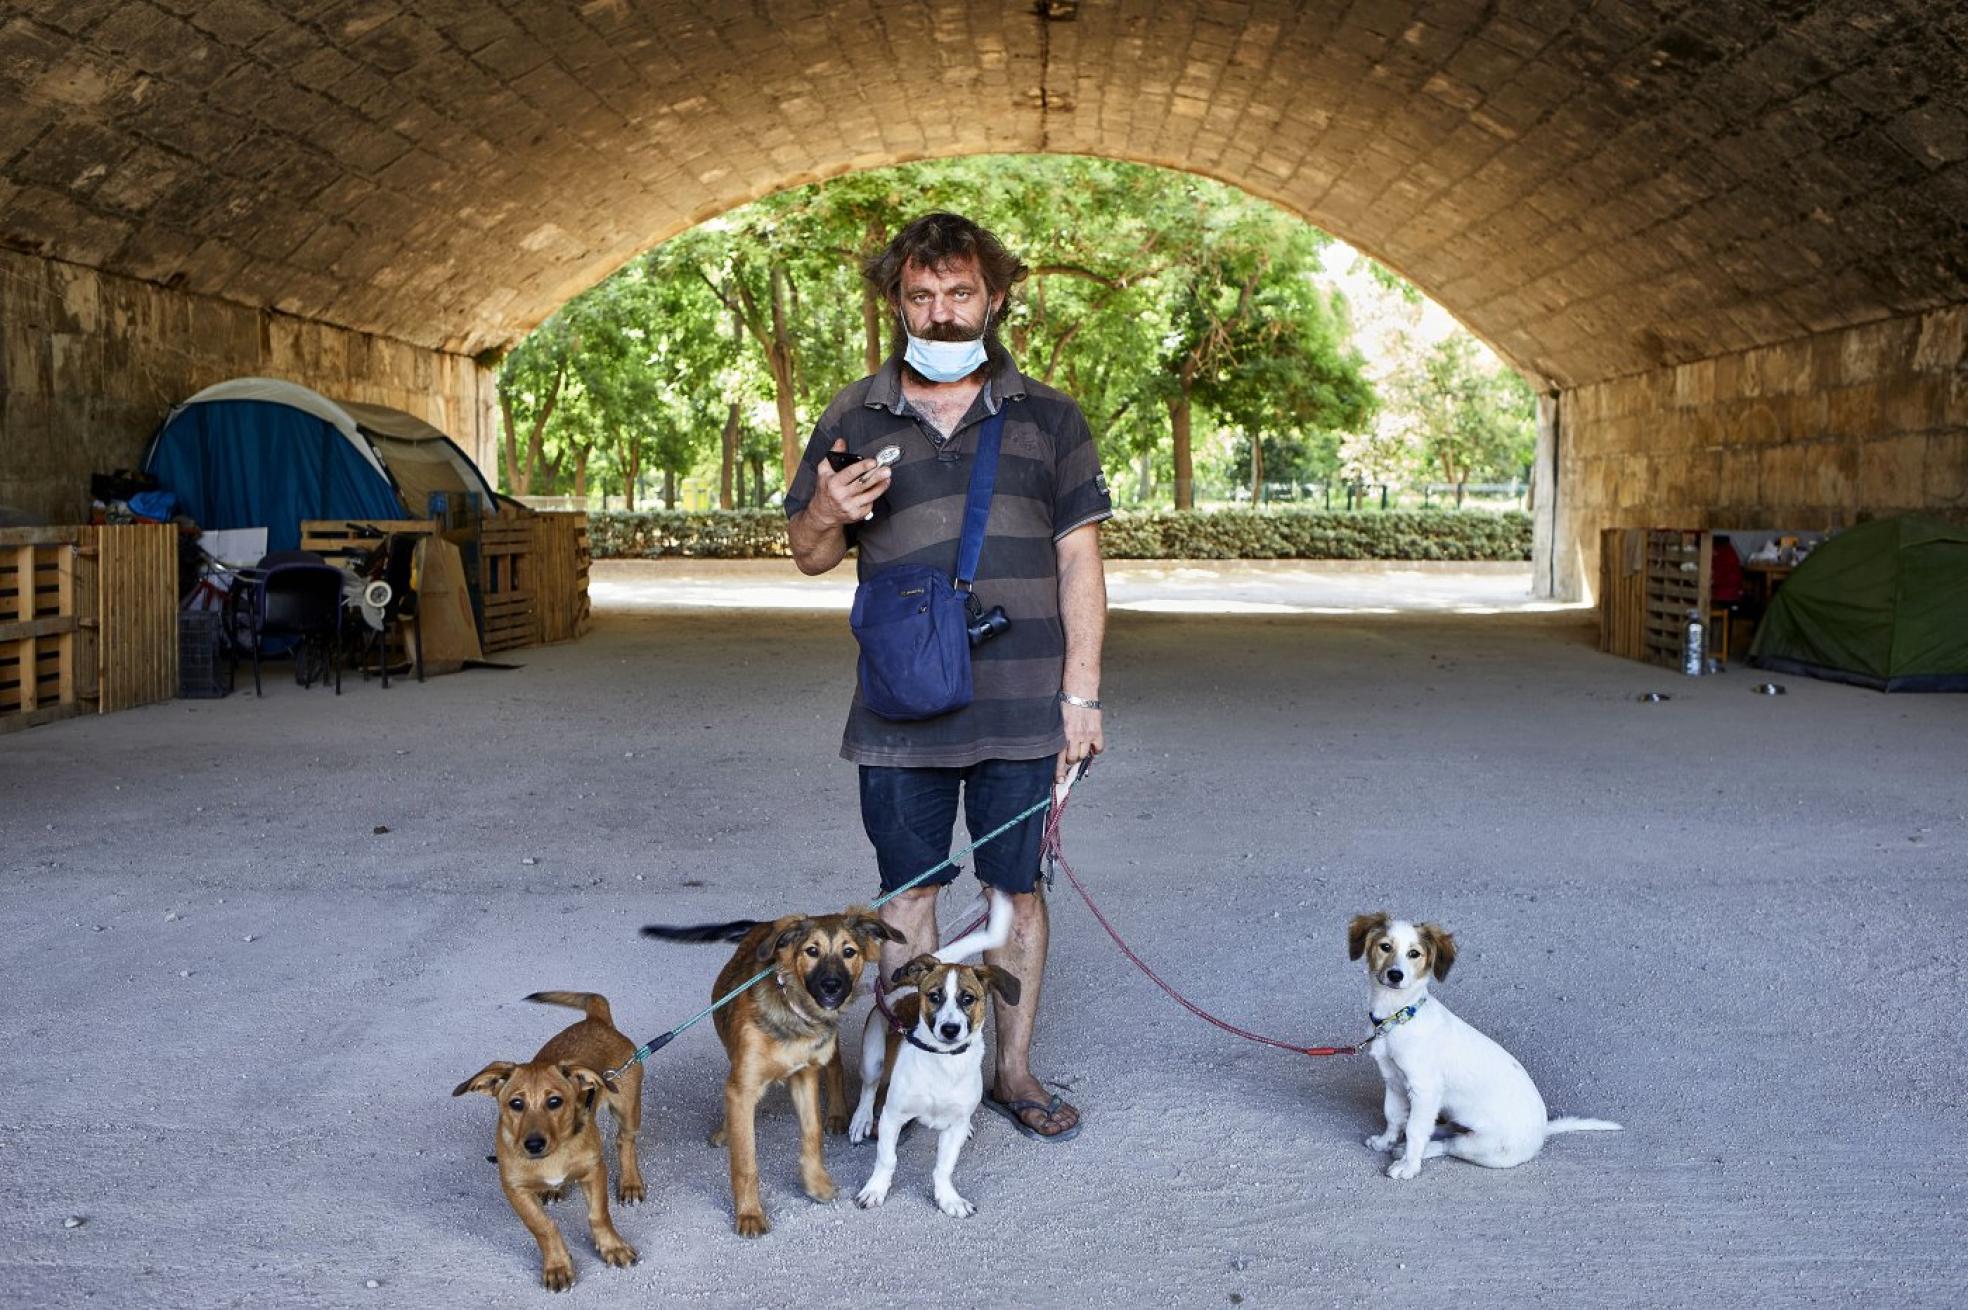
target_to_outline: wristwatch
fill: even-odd
[[[1100,699],[1090,699],[1077,696],[1062,690],[1058,695],[1058,701],[1080,708],[1094,710],[1100,710],[1102,706]]]

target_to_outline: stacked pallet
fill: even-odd
[[[93,598],[94,550],[84,544],[90,528],[0,529],[0,731],[31,726],[94,709],[96,696],[94,645],[96,618]]]
[[[480,646],[486,654],[575,638],[587,630],[590,620],[589,591],[590,546],[586,513],[536,513],[512,510],[480,519],[475,544]],[[302,547],[336,562],[374,548],[380,540],[359,531],[363,527],[386,533],[432,533],[437,525],[432,520],[310,521],[303,524]],[[465,559],[470,566],[472,543],[467,542]]]
[[[534,514],[507,514],[483,519],[478,549],[479,586],[482,605],[481,644],[486,654],[536,644],[539,640],[535,588],[536,580]]]
[[[1601,538],[1599,606],[1601,651],[1677,669],[1683,665],[1685,627],[1692,613],[1706,623],[1710,612],[1710,565],[1713,534],[1692,529],[1604,529]]]
[[[110,712],[171,699],[178,693],[177,530],[167,524],[103,527],[55,527],[0,530],[0,733],[85,713]]]
[[[1679,669],[1683,662],[1684,633],[1691,614],[1705,624],[1709,613],[1711,533],[1688,530],[1650,529],[1646,537],[1645,614],[1642,658],[1651,663]]]

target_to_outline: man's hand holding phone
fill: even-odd
[[[872,459],[858,457],[848,452],[844,440],[837,439],[826,455],[826,464],[817,470],[816,489],[809,508],[825,526],[842,526],[871,518],[874,504],[886,490],[892,475],[889,468]]]

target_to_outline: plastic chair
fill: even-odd
[[[340,691],[340,659],[345,573],[314,554],[296,551],[269,553],[254,570],[242,570],[228,600],[231,611],[225,628],[235,639],[232,663],[236,671],[241,643],[251,650],[256,696],[263,695],[261,676],[262,654],[269,639],[297,640],[301,685],[311,687],[314,679],[314,656],[324,648],[337,696]]]

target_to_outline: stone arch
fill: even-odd
[[[148,348],[177,330],[198,367],[347,372],[349,387],[416,402],[420,378],[449,377],[451,410],[487,414],[485,380],[461,360],[507,344],[642,248],[704,218],[782,186],[910,158],[995,151],[1107,154],[1211,175],[1301,213],[1397,267],[1561,399],[1550,407],[1548,530],[1589,554],[1593,526],[1634,514],[1839,513],[1964,497],[1958,306],[1968,301],[1967,24],[1946,0],[1716,2],[1676,8],[1629,0],[1249,0],[1191,5],[1016,0],[974,5],[839,3],[694,6],[615,0],[455,0],[401,7],[364,0],[30,0],[0,30],[0,238],[9,315],[26,337],[80,337],[74,385],[109,387],[116,355],[86,343],[129,330]],[[4,386],[8,431],[72,422],[56,350],[26,342]],[[1782,412],[1752,476],[1686,477],[1687,461],[1718,466],[1736,441],[1725,407],[1751,399]],[[1807,467],[1827,441],[1859,452],[1840,502]],[[1567,550],[1554,549],[1547,585],[1576,587]],[[198,313],[233,343],[212,351],[189,325]],[[1899,442],[1876,477],[1866,451],[1888,437]]]

